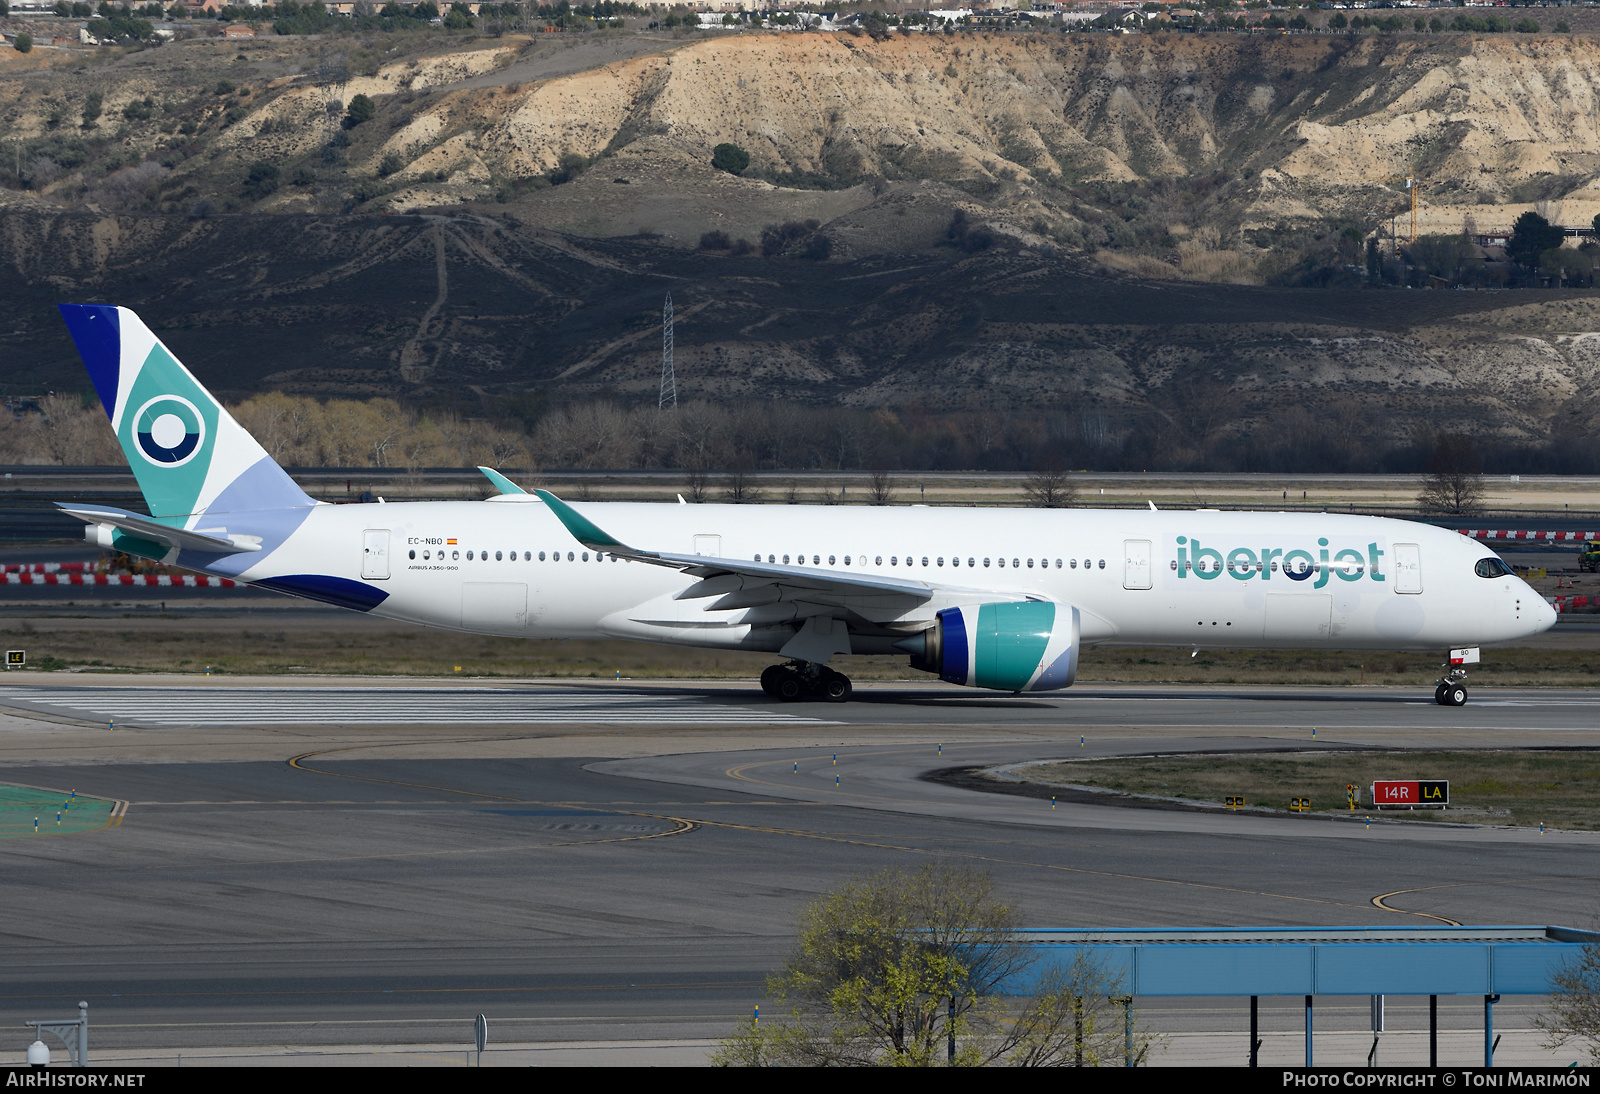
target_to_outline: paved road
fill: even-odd
[[[923,782],[917,776],[940,766],[1157,749],[1294,747],[1351,744],[1501,746],[1507,741],[1600,747],[1594,699],[1582,693],[1502,693],[1461,711],[1438,708],[1403,692],[1111,689],[1050,700],[950,699],[934,688],[867,688],[862,704],[782,708],[730,687],[436,688],[460,709],[510,696],[564,704],[572,724],[381,725],[366,721],[240,725],[221,717],[243,696],[264,710],[285,708],[308,688],[210,685],[213,718],[191,696],[118,678],[111,687],[0,689],[0,779],[129,801],[121,826],[84,835],[0,841],[6,900],[0,1026],[90,1003],[98,1046],[123,1047],[431,1043],[483,1011],[505,1042],[717,1037],[761,999],[764,974],[781,960],[803,903],[861,871],[947,860],[986,868],[1032,924],[1057,926],[1292,925],[1427,923],[1588,922],[1598,869],[1589,836],[1534,836],[1243,818],[1084,807],[1065,809]],[[1153,1002],[1169,1029],[1222,1028],[1236,1023],[1238,1006]],[[328,711],[354,714],[416,684],[316,687]],[[651,708],[699,711],[697,725],[587,722],[610,710]],[[148,703],[142,723],[109,734],[97,721],[106,702],[130,694]],[[1362,1027],[1365,1003],[1319,1011],[1319,1028]],[[1466,1029],[1478,1012],[1466,1004],[1447,1015]],[[793,715],[843,717],[844,725],[795,722]]]

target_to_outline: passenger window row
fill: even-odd
[[[490,552],[468,549],[465,553],[466,561],[490,561]],[[578,552],[566,551],[565,561],[591,561],[591,556],[589,551]],[[424,549],[420,555],[425,562],[435,556],[440,561],[446,560],[446,550],[436,550]],[[493,551],[493,560],[517,561],[519,556],[517,550],[507,552]],[[597,562],[609,560],[616,563],[617,558],[596,551],[592,559]],[[562,552],[555,551],[548,554],[548,561],[562,561]],[[449,552],[450,561],[459,561],[463,553],[458,549]],[[535,552],[523,551],[520,558],[524,561],[533,561]],[[547,552],[539,551],[536,559],[542,562],[547,560]],[[416,560],[419,553],[413,548],[409,553],[409,559]]]
[[[1051,560],[1044,558],[1012,558],[1009,563],[1011,568],[1050,568]],[[791,564],[791,555],[781,555],[756,553],[753,561],[787,565]],[[921,556],[920,567],[944,567],[948,560],[942,556]],[[1057,559],[1053,561],[1056,569],[1076,569],[1081,565],[1078,559]],[[1005,568],[1009,565],[1005,558],[992,559],[985,556],[980,564],[985,568],[990,567],[992,562],[1000,568]],[[800,554],[793,557],[793,565],[808,565],[807,555]],[[900,556],[894,555],[888,557],[888,565],[895,568],[901,565]],[[903,564],[907,567],[915,567],[919,560],[913,556],[906,556]],[[1095,568],[1096,560],[1086,558],[1081,561],[1084,570]],[[822,566],[822,556],[813,554],[808,563],[813,566]],[[979,563],[976,557],[968,557],[964,564],[970,568],[977,568]],[[953,567],[963,566],[961,557],[950,557],[947,562]],[[881,568],[884,564],[883,556],[874,556],[871,564]],[[835,567],[837,556],[831,555],[827,557],[827,565]],[[846,554],[842,559],[845,566],[852,566],[852,556]],[[859,559],[859,565],[867,566],[867,555],[853,556]],[[1098,569],[1106,569],[1106,560],[1099,559]]]

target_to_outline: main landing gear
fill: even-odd
[[[821,664],[796,660],[780,665],[770,666],[762,672],[760,680],[763,691],[785,701],[795,701],[805,698],[818,698],[833,702],[849,701],[853,691],[849,678]]]

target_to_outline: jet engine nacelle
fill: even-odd
[[[1072,685],[1077,672],[1080,643],[1080,618],[1078,609],[1049,601],[1031,600],[946,609],[937,613],[935,626],[895,645],[912,653],[911,667],[940,674],[941,679],[953,684],[1014,692],[1056,690]]]

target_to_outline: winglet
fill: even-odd
[[[1147,503],[1149,506],[1150,511],[1154,512],[1158,511],[1152,500],[1147,499]]]
[[[646,552],[638,552],[612,537],[547,490],[537,489],[533,492],[548,506],[574,538],[591,550],[604,551],[636,557],[645,556]]]
[[[528,492],[518,486],[505,476],[497,471],[485,466],[479,466],[478,470],[486,476],[494,487],[503,495],[523,495]]]

